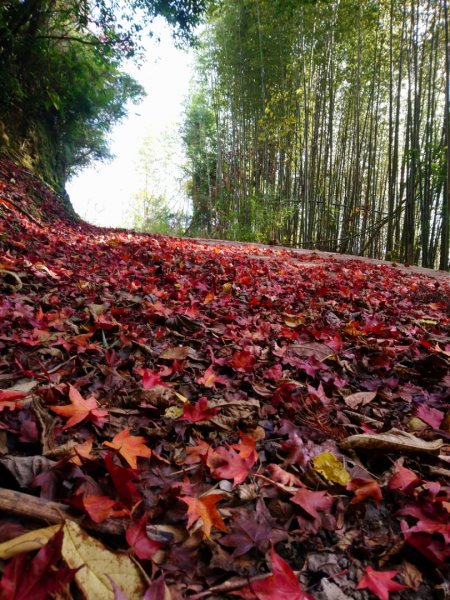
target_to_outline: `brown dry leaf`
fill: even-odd
[[[33,456],[16,456],[8,455],[0,458],[0,465],[8,471],[16,481],[21,488],[25,488],[29,487],[36,476],[43,472],[49,471],[56,463],[48,458],[39,455]]]
[[[255,483],[245,484],[245,483],[238,486],[238,494],[241,501],[245,502],[249,502],[259,497],[259,491]]]
[[[106,303],[101,304],[91,303],[86,306],[86,308],[90,313],[94,319],[94,320],[98,317],[104,314],[105,312],[109,307],[110,306]]]
[[[289,349],[299,356],[308,357],[314,354],[319,361],[323,361],[334,354],[330,347],[324,344],[317,342],[306,342],[304,343],[291,345]]]
[[[37,550],[41,548],[61,529],[61,525],[54,525],[48,527],[30,531],[24,534],[0,544],[0,559],[7,560],[21,553]]]
[[[274,388],[272,387],[266,386],[256,382],[253,382],[252,385],[253,391],[260,396],[265,397],[272,397],[274,393]]]
[[[378,434],[359,434],[351,436],[343,440],[340,444],[341,448],[345,450],[377,450],[387,452],[395,452],[428,453],[437,454],[444,443],[442,439],[438,439],[430,442],[422,440],[410,433],[393,428],[387,432]]]
[[[324,600],[348,600],[347,594],[342,591],[335,583],[326,578],[322,578],[321,582],[321,586],[323,591],[323,596]]]
[[[301,314],[294,314],[288,313],[284,312],[286,313],[282,313],[282,315],[285,325],[291,328],[295,328],[296,327],[304,322],[304,315],[300,313]]]
[[[69,568],[76,568],[81,567],[75,576],[76,583],[82,592],[86,600],[114,600],[114,593],[108,576],[112,577],[114,581],[124,592],[130,598],[141,598],[145,588],[141,572],[128,555],[115,553],[107,549],[97,540],[87,535],[75,522],[67,520],[64,525],[64,536],[62,550],[62,555]]]
[[[344,403],[352,409],[354,409],[360,406],[363,406],[371,402],[376,396],[378,392],[358,392],[350,395],[344,398]]]
[[[244,401],[234,401],[228,402],[224,400],[217,400],[213,399],[208,402],[208,408],[221,408],[220,414],[219,414],[208,420],[208,423],[213,423],[222,429],[229,431],[235,430],[237,423],[244,423],[249,420],[251,421],[254,414],[259,411],[260,405],[259,401],[255,399],[249,398]]]
[[[450,411],[448,412],[447,412],[440,426],[440,429],[445,432],[450,433]]]
[[[8,454],[9,453],[7,432],[4,430],[0,430],[0,455]]]
[[[19,382],[15,383],[10,389],[10,391],[18,391],[23,392],[28,394],[30,392],[39,384],[39,380],[29,379],[24,379]]]
[[[186,404],[189,401],[187,397],[175,391],[174,390],[174,394],[182,403]]]
[[[401,574],[403,582],[417,592],[423,580],[423,576],[416,566],[411,563],[407,561],[403,561],[402,565]]]
[[[186,346],[180,346],[176,347],[172,347],[166,348],[161,354],[159,358],[167,360],[182,360],[186,359],[189,354],[190,354],[191,348]]]

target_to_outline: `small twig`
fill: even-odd
[[[265,573],[267,574],[260,575],[250,578],[241,578],[229,581],[227,581],[222,584],[212,587],[208,590],[194,595],[193,596],[189,596],[189,600],[199,600],[208,596],[209,595],[217,593],[229,593],[237,590],[252,583],[265,578],[271,575],[271,573]]]
[[[51,369],[47,371],[48,374],[52,374],[56,372],[65,365],[76,358],[76,356],[73,356]]]
[[[380,421],[372,418],[352,410],[344,409],[343,412],[348,416],[352,418],[358,422],[359,423],[365,423],[369,425],[373,425],[379,427],[380,427],[384,424]]]
[[[175,472],[171,473],[171,477],[190,472],[201,466],[201,463],[197,463],[199,464],[195,464],[190,467],[184,468]]]
[[[261,474],[257,473],[253,473],[252,475],[279,489],[285,493],[292,493],[298,489],[298,485],[297,487],[293,486],[287,486],[278,482],[276,482],[265,476]]]

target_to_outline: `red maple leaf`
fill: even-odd
[[[162,376],[167,376],[171,374],[172,370],[166,367],[164,367],[157,371],[152,370],[148,368],[141,369],[136,367],[135,372],[142,376],[141,382],[144,389],[151,389],[159,385],[159,386],[170,387],[170,385],[162,380]]]
[[[45,600],[70,581],[78,569],[70,569],[66,567],[56,568],[56,564],[60,560],[63,537],[63,530],[61,529],[42,547],[34,558],[30,560],[30,553],[22,553],[10,560],[5,569],[0,584],[0,598],[7,600]]]
[[[233,445],[228,448],[220,446],[216,449],[210,449],[206,458],[206,463],[210,469],[213,477],[221,479],[232,479],[234,487],[245,480],[258,457],[256,450],[256,439],[239,431],[241,442]]]
[[[354,504],[362,502],[368,498],[372,498],[378,506],[380,505],[382,498],[382,493],[377,481],[363,478],[354,478],[347,484],[346,489],[354,492],[355,496],[351,500],[350,504]]]
[[[418,519],[417,523],[406,531],[412,533],[426,533],[431,535],[438,534],[442,535],[446,544],[450,544],[450,525],[448,513],[438,501],[433,503],[425,503],[421,506],[414,504],[410,504],[398,511],[398,514],[405,515]]]
[[[263,377],[270,380],[277,381],[282,378],[282,368],[281,364],[278,363],[265,370],[263,374]]]
[[[139,521],[136,521],[129,526],[126,531],[126,539],[132,553],[142,560],[151,559],[158,550],[162,547],[162,543],[151,539],[147,535],[146,529],[147,517],[145,514]]]
[[[105,445],[118,451],[120,455],[124,458],[133,469],[137,469],[137,457],[149,458],[152,453],[151,449],[145,446],[146,438],[139,436],[131,436],[128,428],[127,428],[115,435],[112,442],[104,442]]]
[[[206,460],[207,455],[210,449],[210,444],[201,439],[196,446],[186,446],[186,459],[184,460],[184,464],[191,465],[199,463]]]
[[[0,410],[1,412],[5,407],[12,410],[18,407],[15,400],[19,400],[25,398],[27,394],[23,392],[12,390],[0,390]]]
[[[138,472],[133,469],[120,466],[115,464],[110,453],[109,452],[105,458],[105,465],[112,479],[115,489],[120,500],[124,506],[131,510],[134,505],[142,498],[135,483],[134,482],[138,477]]]
[[[70,428],[86,419],[90,420],[99,427],[103,426],[105,418],[109,413],[105,410],[98,408],[96,397],[91,396],[85,400],[76,388],[69,384],[69,397],[71,404],[64,406],[50,406],[49,408],[58,415],[65,417],[69,417],[69,419],[63,428],[64,430]]]
[[[231,447],[239,452],[240,456],[244,459],[250,459],[251,465],[252,465],[257,461],[256,442],[264,437],[264,431],[260,429],[249,433],[245,433],[239,430],[240,442],[231,446]]]
[[[216,373],[212,364],[206,370],[202,376],[197,378],[197,383],[207,388],[215,388],[216,384],[227,385],[228,381],[226,378],[221,376]]]
[[[297,578],[291,567],[271,548],[271,558],[272,574],[256,581],[251,582],[249,585],[234,593],[247,600],[257,599],[262,600],[314,600],[311,595],[303,591]]]
[[[248,475],[254,463],[252,458],[244,458],[232,447],[228,449],[222,446],[214,450],[212,448],[207,455],[207,464],[214,478],[221,479],[232,479],[234,487],[243,482]]]
[[[209,408],[207,398],[202,396],[194,405],[188,403],[184,405],[183,413],[180,418],[189,422],[193,423],[203,421],[210,419],[216,415],[220,410],[219,408]]]
[[[386,571],[376,571],[369,566],[367,566],[364,575],[357,585],[357,589],[368,589],[381,600],[389,600],[389,592],[395,592],[409,587],[392,580],[400,572],[396,570]]]
[[[88,514],[92,521],[96,523],[100,523],[111,517],[119,517],[126,516],[127,512],[122,510],[115,510],[116,502],[107,496],[89,495],[83,496],[79,495],[65,502],[80,509]]]
[[[439,429],[442,422],[445,416],[443,412],[432,407],[423,404],[418,407],[415,413],[415,415],[427,424],[434,428]]]
[[[406,542],[412,546],[440,568],[443,569],[448,569],[448,562],[450,558],[450,545],[439,539],[434,538],[431,534],[423,533],[410,533],[406,522],[402,521],[400,524]]]
[[[234,353],[231,359],[230,364],[236,371],[247,372],[251,372],[256,362],[256,357],[247,350],[239,350]]]
[[[403,465],[397,465],[397,470],[391,478],[388,483],[388,488],[392,490],[400,490],[407,493],[413,491],[414,488],[421,483],[422,480],[419,478],[415,472],[402,466]]]
[[[315,519],[321,516],[318,512],[325,512],[330,510],[334,501],[333,497],[324,491],[312,491],[305,488],[300,488],[291,499],[291,501],[297,504],[310,516]]]
[[[201,518],[202,521],[202,527],[205,537],[209,539],[212,526],[213,526],[222,531],[226,531],[227,529],[218,511],[215,506],[224,496],[221,494],[210,494],[199,498],[187,496],[181,496],[180,499],[189,506],[187,511],[188,519],[187,527],[188,529]]]

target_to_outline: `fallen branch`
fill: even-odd
[[[272,574],[270,572],[250,578],[235,578],[227,581],[222,584],[217,585],[210,588],[206,591],[204,591],[189,597],[190,600],[199,600],[213,594],[224,593],[229,593],[238,590],[251,584],[259,580],[266,578]]]
[[[49,523],[57,524],[62,523],[66,520],[72,520],[82,525],[84,529],[103,535],[118,536],[123,535],[125,528],[124,522],[116,519],[114,520],[110,519],[98,524],[88,520],[84,520],[78,516],[74,515],[71,509],[61,503],[51,501],[8,489],[0,488],[0,511]]]
[[[13,207],[28,218],[29,219],[36,225],[40,228],[44,230],[44,226],[27,211],[22,207],[18,204],[12,200],[8,198],[2,197],[1,199],[4,204],[6,203]]]

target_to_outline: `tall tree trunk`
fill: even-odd
[[[446,177],[444,187],[444,194],[442,206],[441,248],[440,255],[439,268],[443,270],[449,270],[449,249],[450,227],[450,126],[450,54],[449,29],[448,0],[443,0],[444,14],[445,40],[445,112],[444,116],[446,148]]]

